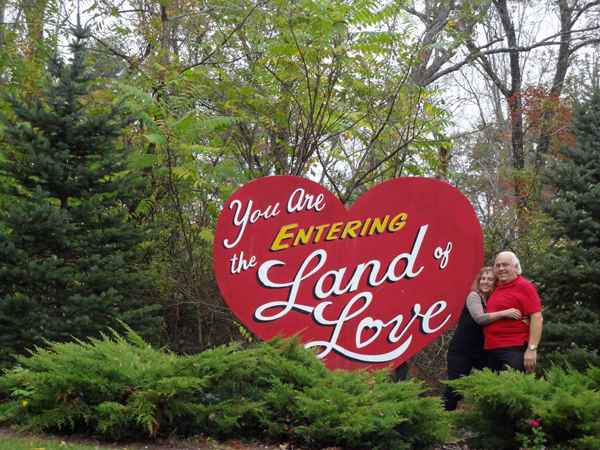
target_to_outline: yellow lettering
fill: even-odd
[[[385,230],[387,222],[389,218],[389,215],[388,215],[384,217],[383,222],[378,218],[375,218],[368,234],[369,236],[373,234],[375,232],[378,234],[380,234]]]
[[[334,223],[328,233],[325,239],[325,241],[327,241],[334,240],[338,238],[338,236],[333,236],[334,234],[339,232],[342,225],[343,225],[343,221],[342,223]]]
[[[281,244],[281,241],[295,237],[293,233],[286,233],[291,230],[292,230],[298,226],[298,224],[291,224],[281,228],[274,241],[270,249],[274,251],[282,250],[290,246],[287,244]]]
[[[405,224],[405,222],[407,218],[407,214],[403,213],[400,214],[393,218],[388,227],[388,231],[391,232],[395,232],[401,229]]]
[[[363,228],[360,233],[360,236],[364,236],[366,233],[368,229],[370,223],[372,219],[368,217],[364,224]]]
[[[309,240],[314,229],[314,226],[311,226],[306,233],[304,229],[300,229],[297,234],[293,244],[293,246],[297,246],[300,242],[301,245],[307,244]]]
[[[341,235],[340,239],[344,238],[348,235],[353,238],[357,237],[357,235],[355,231],[362,225],[362,221],[352,221],[347,223],[345,228]]]
[[[326,228],[329,227],[329,224],[325,224],[316,227],[317,232],[314,240],[313,243],[315,243],[319,242],[321,235]]]

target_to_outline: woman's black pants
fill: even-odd
[[[472,357],[448,353],[447,357],[448,369],[448,380],[453,380],[469,375],[472,369],[482,370],[486,365],[487,360],[486,356]],[[461,400],[462,396],[451,387],[447,385],[443,397],[445,410],[450,411],[455,410],[459,401]]]

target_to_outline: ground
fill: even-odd
[[[284,444],[271,444],[264,442],[248,442],[234,441],[218,442],[206,436],[198,436],[188,439],[170,437],[152,441],[124,442],[103,442],[80,435],[58,436],[36,434],[35,438],[46,439],[59,439],[68,444],[82,444],[95,446],[97,450],[168,450],[172,449],[191,450],[274,450],[317,450],[302,446],[298,446],[290,443]],[[457,442],[432,446],[429,450],[468,450],[467,446]],[[31,437],[31,434],[20,433],[11,428],[0,428],[0,437],[19,437],[24,438]],[[323,450],[345,450],[340,447],[331,447]]]

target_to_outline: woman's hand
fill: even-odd
[[[517,309],[513,308],[502,311],[504,314],[504,318],[509,319],[519,320],[522,317],[521,312]]]

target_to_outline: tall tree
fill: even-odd
[[[152,280],[140,267],[145,245],[153,238],[150,227],[140,227],[128,219],[143,195],[145,182],[137,173],[128,170],[128,154],[119,139],[128,120],[122,105],[93,108],[93,93],[89,87],[92,79],[88,72],[85,42],[88,32],[80,26],[72,30],[75,39],[70,44],[72,57],[68,65],[57,55],[49,56],[47,85],[42,97],[28,104],[4,92],[4,100],[9,104],[14,117],[3,116],[5,141],[9,150],[8,159],[0,164],[1,187],[9,187],[0,222],[0,364],[11,364],[10,355],[35,346],[43,346],[45,340],[60,341],[93,336],[119,326],[118,319],[128,323],[144,332],[150,332],[155,321],[140,295]]]
[[[544,307],[545,324],[543,342],[544,353],[548,360],[557,363],[566,362],[584,370],[588,363],[600,365],[600,267],[600,90],[596,89],[587,95],[585,101],[576,105],[573,111],[576,140],[574,144],[561,146],[558,157],[552,159],[542,178],[554,191],[554,197],[542,206],[552,219],[551,233],[555,239],[555,244],[549,253],[541,257],[534,278],[538,284]]]
[[[523,170],[530,166],[540,169],[555,137],[553,122],[561,109],[561,98],[568,72],[575,55],[582,49],[593,48],[600,40],[600,26],[596,19],[600,6],[599,0],[550,0],[541,1],[493,0],[445,1],[409,0],[407,10],[421,23],[424,48],[410,75],[422,86],[427,86],[458,70],[474,64],[480,74],[491,81],[504,100],[508,114],[508,131],[506,135],[511,152],[511,164],[515,172],[513,183],[515,196],[522,198],[527,195]],[[538,97],[542,92],[546,103],[542,114],[537,115],[535,123],[528,121],[524,114],[528,96],[533,93]],[[529,139],[532,130],[537,134]]]
[[[232,66],[219,85],[226,88],[214,103],[230,114],[241,114],[246,119],[231,129],[231,140],[238,160],[250,177],[278,174],[306,175],[312,172],[321,175],[321,181],[336,193],[343,203],[351,202],[369,186],[389,177],[422,173],[437,167],[437,146],[450,143],[443,134],[448,123],[446,111],[440,108],[434,93],[413,83],[408,74],[419,49],[409,37],[413,27],[406,22],[406,14],[394,5],[385,5],[369,0],[291,2],[272,0],[270,11],[277,11],[272,19],[260,8],[263,20],[252,21],[237,33],[245,63]]]

